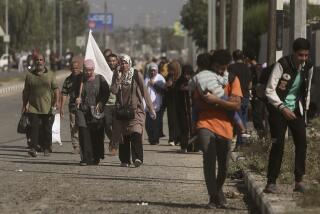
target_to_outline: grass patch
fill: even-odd
[[[304,197],[299,197],[297,204],[302,207],[306,208],[310,208],[319,207],[320,205],[320,185],[318,184],[314,184],[314,186],[306,191],[303,196]]]
[[[311,121],[311,126],[307,128],[307,144],[306,173],[304,181],[305,181],[308,191],[303,196],[297,198],[298,204],[302,207],[320,207],[320,160],[319,156],[320,152],[320,117]],[[230,165],[230,174],[238,172],[239,170],[248,169],[265,177],[267,171],[269,155],[272,143],[271,139],[262,140],[253,132],[251,142],[247,147],[242,147],[240,152],[245,158]],[[295,147],[292,138],[291,137],[285,142],[285,146],[279,179],[279,182],[283,184],[292,184],[294,181],[294,167]]]

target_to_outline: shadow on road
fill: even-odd
[[[46,171],[24,170],[26,171],[23,172],[40,173],[47,174],[68,175],[72,175],[75,177],[70,177],[68,178],[75,179],[82,179],[103,180],[112,180],[117,181],[121,180],[125,181],[144,182],[152,182],[167,183],[188,184],[199,184],[203,185],[204,181],[203,180],[183,179],[163,178],[151,177],[147,177],[123,176],[111,175],[113,176],[105,175],[92,174],[74,173],[67,172],[47,171]],[[78,163],[55,162],[48,162],[40,161],[42,162],[28,161],[10,161],[16,163],[34,164],[38,164],[67,165],[74,165],[78,166],[78,164]],[[0,169],[0,170],[7,171],[11,171],[13,170],[4,169]],[[100,166],[85,166],[88,167],[102,167]],[[136,169],[131,169],[134,170]]]
[[[13,156],[22,157],[29,157],[31,156],[27,155],[27,152],[25,155],[17,154],[12,154],[4,153],[0,153],[0,156],[11,156],[15,157]]]
[[[13,139],[6,141],[2,141],[1,140],[0,145],[3,144],[11,143],[22,140],[26,139],[26,137],[22,137],[20,138]]]

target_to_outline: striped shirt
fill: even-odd
[[[211,93],[219,97],[221,97],[225,94],[224,89],[228,82],[228,72],[224,72],[223,76],[220,75],[212,71],[207,70],[203,70],[194,76],[189,82],[189,91],[192,92],[196,89],[198,89],[202,94],[206,91],[211,91]]]

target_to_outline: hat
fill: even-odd
[[[87,69],[95,69],[95,65],[93,60],[91,59],[86,59],[84,62],[84,67]]]

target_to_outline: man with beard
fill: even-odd
[[[75,102],[77,97],[79,96],[80,86],[83,77],[82,72],[81,74],[83,61],[80,57],[74,57],[71,61],[71,73],[64,81],[61,93],[62,94],[61,101],[60,114],[62,119],[64,116],[64,105],[68,96],[69,96],[69,110],[70,126],[71,138],[73,149],[73,154],[78,154],[80,153],[79,144],[79,135],[78,126],[76,123],[76,113],[77,107]]]
[[[44,149],[44,155],[48,156],[50,151],[52,140],[52,111],[58,107],[59,90],[54,73],[48,70],[45,66],[45,60],[43,54],[37,54],[35,57],[35,69],[27,73],[23,93],[23,101],[22,112],[27,112],[31,123],[30,132],[30,136],[31,140],[30,149],[28,153],[30,156],[35,157],[37,156],[36,148],[37,148],[39,144],[40,134],[40,130],[43,134],[42,142]]]

